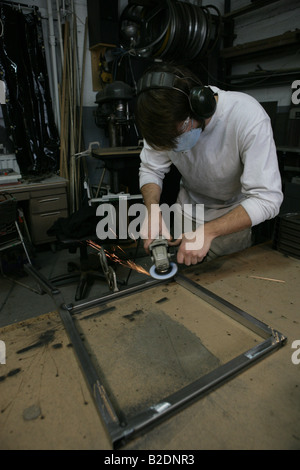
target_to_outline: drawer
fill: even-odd
[[[30,192],[30,198],[41,198],[50,196],[58,194],[65,194],[66,192],[66,188],[63,186],[59,186],[61,187],[49,187],[46,189],[38,189],[38,191],[35,187],[35,190]]]
[[[24,201],[29,200],[29,193],[28,191],[24,191],[16,190],[16,187],[12,188],[12,190],[8,190],[6,186],[4,191],[1,187],[0,185],[0,192],[6,191],[8,194],[12,194],[13,197],[18,201]]]
[[[63,209],[67,209],[68,205],[67,202],[67,198],[65,193],[61,193],[53,194],[51,191],[51,195],[47,194],[36,197],[30,199],[30,210],[31,214],[49,212]]]
[[[30,231],[33,243],[33,244],[37,244],[46,243],[52,241],[56,239],[56,237],[50,237],[47,235],[47,231],[54,223],[58,218],[64,218],[68,217],[68,212],[68,209],[59,210],[51,212],[46,212],[38,214],[30,214]]]

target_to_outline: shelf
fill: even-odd
[[[288,70],[262,70],[246,73],[248,74],[242,74],[230,75],[226,77],[226,81],[231,83],[231,88],[234,89],[238,86],[239,90],[242,86],[246,88],[253,86],[257,87],[276,86],[288,83],[289,84],[298,78],[300,74],[300,69],[290,69]]]
[[[248,13],[256,10],[265,6],[278,2],[280,0],[257,0],[255,1],[254,1],[250,4],[233,11],[225,14],[224,17],[226,19],[231,19]]]
[[[292,147],[278,146],[277,149],[277,151],[281,152],[296,153],[300,153],[300,147]]]
[[[287,47],[290,48],[294,46],[299,46],[300,42],[300,30],[298,29],[294,31],[289,31],[277,36],[276,36],[242,44],[226,48],[220,51],[220,54],[223,59],[231,59],[231,60],[243,58],[247,58],[252,55],[256,55],[259,53],[264,53],[269,52],[275,49],[277,53],[280,49],[284,51]]]

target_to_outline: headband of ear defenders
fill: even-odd
[[[198,119],[206,119],[210,117],[214,114],[216,107],[215,93],[208,87],[200,85],[196,86],[191,89],[189,94],[175,86],[175,81],[179,79],[183,80],[191,77],[180,77],[174,74],[166,72],[148,72],[139,81],[137,87],[137,93],[138,95],[149,90],[158,89],[171,89],[176,90],[184,94],[188,98],[191,109]]]

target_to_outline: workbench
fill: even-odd
[[[127,450],[219,450],[300,449],[300,362],[300,351],[292,347],[295,340],[300,340],[299,293],[300,260],[283,255],[266,243],[247,250],[182,270],[185,276],[287,336],[286,344],[206,395],[195,401],[144,434],[127,443],[123,448]],[[203,325],[192,310],[193,299],[188,304],[171,283],[159,284],[154,292],[140,294],[138,298],[130,296],[114,310],[107,301],[106,313],[97,316],[97,308],[88,309],[74,318],[86,346],[91,348],[90,353],[101,365],[105,384],[108,379],[112,381],[117,401],[121,407],[134,409],[138,402],[147,404],[149,399],[157,400],[172,383],[176,387],[195,376],[195,370],[222,359],[222,354],[228,355],[234,342],[233,354],[248,347],[256,341],[251,332],[247,338],[242,328],[234,333],[231,325],[223,327],[212,313],[208,312]],[[112,449],[111,445],[84,379],[71,343],[58,313],[54,310],[47,315],[0,329],[0,340],[5,341],[7,352],[6,365],[0,365],[0,449]],[[191,353],[200,341],[202,345],[200,361]],[[140,307],[141,302],[147,308],[153,306],[151,315],[144,315]]]
[[[52,226],[57,219],[61,217],[68,217],[68,180],[55,175],[45,178],[41,178],[38,182],[37,178],[34,182],[23,180],[18,184],[0,185],[0,192],[7,192],[15,198],[24,212],[26,221],[28,222],[31,240],[34,245],[39,245],[44,243],[48,243],[55,240],[56,238],[47,234],[48,229]]]

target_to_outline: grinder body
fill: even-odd
[[[177,264],[170,262],[170,254],[168,251],[169,246],[167,240],[163,237],[159,237],[150,244],[149,249],[151,254],[151,258],[154,264],[150,269],[150,275],[156,279],[167,279],[172,277],[176,274],[177,270]]]

